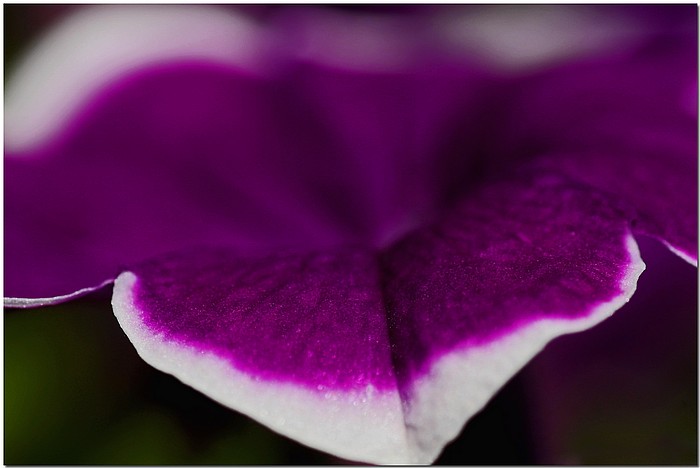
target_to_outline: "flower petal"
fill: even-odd
[[[351,459],[379,463],[423,463],[432,461],[461,428],[509,378],[553,337],[590,327],[626,303],[644,266],[619,211],[600,195],[576,188],[554,176],[529,182],[501,182],[476,191],[443,222],[413,234],[382,254],[355,248],[315,254],[290,254],[259,258],[243,257],[227,250],[194,251],[168,256],[137,266],[117,279],[113,306],[120,323],[145,360],[213,398],[307,444]]]
[[[552,339],[560,335],[586,329],[606,318],[630,299],[644,266],[621,211],[598,193],[583,189],[555,175],[539,175],[530,179],[493,181],[475,190],[443,221],[434,227],[417,232],[390,249],[384,256],[388,316],[397,376],[404,400],[409,442],[423,453],[436,456],[447,442],[456,436],[467,419],[477,412],[504,383]]]
[[[168,372],[223,404],[236,409],[299,441],[350,459],[399,463],[413,460],[408,458],[400,399],[396,390],[381,293],[377,287],[379,270],[373,255],[357,248],[331,254],[292,254],[264,259],[243,259],[226,250],[194,251],[144,264],[121,276],[116,280],[113,304],[115,315],[143,359],[158,369]]]
[[[642,12],[639,8],[623,8],[613,5],[504,4],[500,5],[461,5],[440,9],[434,20],[435,35],[441,38],[454,53],[470,53],[508,72],[525,71],[581,56],[590,55],[629,44],[649,33],[650,24],[645,24]]]
[[[431,220],[450,187],[446,182],[458,172],[469,174],[478,163],[478,150],[468,146],[477,142],[497,80],[481,68],[464,63],[452,63],[416,54],[411,64],[392,71],[354,71],[316,63],[301,63],[293,85],[304,98],[305,103],[323,122],[325,131],[335,143],[333,157],[337,165],[343,164],[350,175],[350,197],[354,198],[362,209],[362,214],[353,216],[358,226],[372,246],[386,246],[410,230]],[[347,210],[339,210],[347,218]]]
[[[262,73],[268,54],[264,53],[264,39],[262,31],[251,22],[229,10],[208,6],[109,5],[88,7],[78,10],[39,42],[10,78],[5,99],[5,146],[14,152],[31,149],[46,141],[64,127],[92,95],[108,83],[134,69],[167,61],[199,58],[224,64],[237,65],[251,72]]]
[[[32,298],[20,297],[3,297],[3,303],[4,307],[9,308],[29,308],[40,307],[57,304],[63,302],[69,301],[97,291],[107,286],[113,282],[113,280],[108,279],[101,284],[91,287],[80,289],[71,293],[60,296],[48,297],[36,297]]]
[[[558,171],[580,182],[608,193],[627,205],[634,220],[633,232],[651,235],[665,242],[685,259],[697,263],[697,177],[698,169],[697,146],[697,37],[695,29],[696,8],[686,9],[689,21],[677,21],[677,32],[632,50],[540,73],[521,86],[520,97],[513,100],[512,121],[508,125],[512,136],[507,138],[508,154],[537,157],[540,167]]]
[[[442,184],[435,168],[445,126],[457,118],[478,133],[477,116],[486,81],[482,71],[468,67],[428,66],[424,54],[403,53],[412,59],[393,68],[350,69],[326,57],[300,54],[304,42],[277,37],[275,46],[268,44],[269,31],[247,25],[234,15],[216,16],[218,9],[137,7],[93,8],[66,23],[36,50],[11,84],[8,98],[7,135],[16,135],[18,143],[9,142],[6,154],[6,224],[7,306],[29,306],[61,302],[112,280],[134,262],[197,244],[228,244],[234,249],[272,251],[285,244],[318,248],[348,242],[384,245],[432,216]],[[341,29],[384,31],[385,23],[361,19]],[[292,39],[315,23],[301,17],[290,20]],[[344,50],[363,47],[363,43],[341,47],[347,37],[331,41]],[[183,23],[194,43],[181,45]],[[28,88],[30,84],[43,92],[40,105]],[[65,48],[78,41],[78,45],[64,62]],[[144,29],[132,35],[133,25],[144,22]],[[95,45],[103,46],[105,55],[98,54]]]
[[[199,62],[181,62],[140,70],[106,88],[92,105],[84,110],[73,130],[45,147],[29,152],[8,154],[5,165],[6,189],[5,235],[7,276],[4,290],[8,296],[30,298],[63,296],[114,278],[126,266],[158,254],[197,244],[225,243],[239,249],[274,249],[282,244],[319,245],[337,242],[348,235],[320,214],[310,192],[292,169],[293,164],[304,165],[305,155],[319,153],[306,147],[317,142],[318,128],[306,123],[296,126],[289,123],[297,108],[290,100],[293,92],[275,92],[279,83],[252,77],[232,67]]]
[[[5,183],[6,207],[5,230],[6,256],[5,305],[27,307],[61,302],[96,289],[114,279],[127,263],[158,250],[161,241],[172,247],[211,236],[222,225],[209,210],[202,210],[204,189],[185,176],[187,169],[170,167],[174,141],[170,136],[196,121],[197,125],[185,134],[185,139],[210,128],[222,115],[213,103],[222,97],[215,94],[224,86],[221,75],[237,69],[240,76],[262,73],[261,32],[232,12],[210,7],[104,6],[81,9],[66,20],[34,48],[10,79],[5,100]],[[158,71],[148,79],[143,70],[182,60],[228,64],[219,70],[202,71],[203,76],[165,78],[161,88],[157,82]],[[214,85],[213,93],[182,92],[185,86]],[[198,223],[208,224],[208,229],[196,229]],[[245,107],[245,103],[234,97],[235,104]],[[141,229],[147,219],[149,228]]]

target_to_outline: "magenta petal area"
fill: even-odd
[[[200,249],[169,256],[136,267],[116,279],[113,301],[115,316],[143,359],[154,367],[170,373],[219,402],[245,414],[298,441],[347,459],[387,463],[429,462],[424,454],[414,454],[407,442],[401,403],[396,387],[378,268],[374,254],[361,248],[348,248],[325,253],[276,255],[263,258],[244,258],[226,249]]]
[[[30,153],[5,155],[5,236],[6,296],[27,298],[61,296],[112,279],[128,265],[176,249],[208,243],[224,243],[234,249],[273,249],[285,244],[302,245],[332,243],[343,237],[321,216],[316,215],[313,203],[289,171],[292,160],[303,166],[303,154],[325,154],[324,150],[307,148],[320,140],[310,126],[293,127],[300,119],[287,113],[296,107],[289,105],[290,95],[274,83],[228,66],[193,62],[156,66],[136,72],[110,85],[91,101],[60,139]]]
[[[284,85],[225,65],[197,62],[152,66],[123,77],[98,93],[57,140],[30,152],[5,154],[5,296],[21,298],[57,298],[113,279],[130,264],[173,250],[203,244],[224,244],[234,250],[269,252],[286,245],[322,246],[353,238],[353,213],[362,212],[349,201],[344,206],[347,224],[340,228],[324,214],[321,200],[331,202],[347,188],[326,191],[325,198],[314,195],[312,188],[323,180],[310,155],[330,155],[322,125],[295,103],[295,94]]]
[[[643,267],[621,211],[604,196],[579,187],[558,176],[538,176],[528,180],[498,181],[476,189],[438,224],[418,230],[382,252],[353,246],[314,253],[290,253],[259,257],[243,256],[228,249],[196,249],[160,257],[132,268],[117,280],[113,304],[117,318],[143,358],[154,366],[171,373],[213,398],[305,443],[355,460],[410,463],[431,461],[502,384],[553,337],[587,328],[611,314],[629,299]],[[353,440],[366,428],[345,426],[339,420],[350,410],[367,417],[374,429],[383,451],[367,451]],[[270,401],[236,394],[241,385],[274,393],[276,402],[304,400],[276,410],[282,423],[268,417]],[[340,429],[325,433],[325,424],[340,424]],[[453,372],[452,361],[459,362],[458,372]],[[290,417],[301,430],[289,426]],[[325,406],[330,399],[334,409]]]
[[[260,75],[228,65],[197,61],[152,65],[128,73],[99,91],[73,119],[61,135],[41,147],[5,154],[5,297],[42,299],[42,304],[74,298],[74,293],[112,280],[131,265],[161,254],[200,245],[224,246],[235,252],[269,254],[283,248],[322,249],[352,243],[375,246],[389,242],[429,218],[440,198],[442,124],[459,112],[468,128],[477,119],[476,100],[488,81],[468,67],[406,65],[411,71],[356,72],[310,64],[292,63],[276,74]],[[424,99],[413,99],[419,89],[436,87],[442,91]],[[473,163],[474,155],[467,155],[465,165]]]
[[[382,254],[388,320],[397,379],[405,406],[405,418],[412,444],[429,453],[439,452],[444,444],[458,434],[467,419],[477,412],[508,379],[555,337],[589,328],[609,316],[629,300],[644,266],[623,214],[608,197],[553,174],[542,173],[532,177],[493,181],[475,189],[437,225],[413,233]]]
[[[521,85],[518,98],[513,100],[508,123],[510,138],[504,140],[511,154],[521,157],[535,156],[539,167],[558,171],[573,179],[605,192],[625,203],[633,220],[633,231],[659,238],[687,261],[697,263],[698,164],[697,77],[697,59],[696,6],[687,6],[687,21],[677,21],[675,34],[660,37],[648,44],[607,58],[599,58],[539,73]]]
[[[261,259],[245,259],[226,250],[198,250],[193,253],[165,257],[132,270],[139,280],[134,289],[135,304],[143,313],[142,320],[148,328],[166,340],[190,344],[223,357],[238,369],[268,380],[290,381],[314,389],[351,390],[373,385],[379,389],[393,388],[395,383],[389,348],[382,294],[379,288],[379,269],[373,254],[360,248],[329,253],[277,255]]]
[[[639,259],[635,249],[631,251],[629,229],[622,212],[607,197],[576,185],[556,175],[538,175],[526,182],[519,180],[495,181],[475,190],[437,225],[417,231],[382,254],[388,315],[398,377],[406,385],[425,372],[432,361],[443,353],[462,346],[472,347],[487,344],[541,319],[575,320],[588,316],[594,308],[626,293]]]

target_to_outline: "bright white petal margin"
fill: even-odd
[[[459,434],[467,421],[485,406],[490,399],[504,384],[545,347],[548,342],[559,336],[589,329],[606,319],[628,302],[636,290],[637,280],[645,268],[636,242],[630,234],[626,243],[631,261],[621,285],[622,294],[608,302],[599,305],[586,317],[578,319],[546,319],[535,322],[489,344],[453,352],[437,361],[426,376],[415,383],[406,412],[409,442],[414,448],[432,459],[436,459],[445,445]]]
[[[134,304],[132,293],[138,277],[127,271],[116,279],[112,305],[118,321],[142,358],[156,368],[172,375],[224,405],[248,415],[274,430],[315,448],[327,451],[348,459],[374,463],[422,464],[434,461],[448,442],[457,436],[467,421],[480,410],[500,388],[550,341],[559,336],[588,329],[606,318],[629,301],[636,288],[636,282],[645,267],[634,239],[629,235],[627,245],[631,261],[621,286],[622,294],[610,301],[599,305],[585,318],[570,320],[546,319],[533,323],[489,344],[455,351],[439,359],[427,375],[413,384],[408,401],[401,401],[398,391],[379,392],[369,385],[363,392],[350,393],[338,391],[312,392],[291,384],[268,382],[235,370],[228,362],[212,354],[169,341],[162,336],[154,335],[141,321],[141,313]]]
[[[134,304],[132,291],[137,279],[131,272],[125,272],[116,279],[112,304],[116,318],[142,358],[153,367],[170,374],[222,404],[252,417],[276,431],[308,445],[349,459],[375,463],[428,463],[428,459],[417,459],[409,454],[401,402],[397,392],[379,392],[369,385],[363,392],[353,393],[330,391],[312,392],[290,384],[263,381],[237,371],[226,361],[212,354],[165,340],[162,336],[154,336],[140,320],[140,313]]]
[[[59,296],[43,298],[27,298],[3,297],[4,307],[15,308],[28,308],[41,307],[58,304],[78,298],[90,293],[98,290],[110,284],[115,280],[109,279],[98,285],[93,287],[84,288],[69,294]]]

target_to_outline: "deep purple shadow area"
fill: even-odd
[[[677,257],[657,241],[639,235],[640,250],[648,268],[639,280],[637,291],[628,304],[612,317],[590,331],[555,340],[528,366],[527,374],[531,381],[533,427],[540,463],[553,464],[692,464],[697,460],[698,296],[698,270]]]
[[[445,171],[435,147],[441,141],[443,125],[458,111],[464,125],[477,116],[474,104],[486,82],[471,68],[429,66],[403,72],[357,73],[308,64],[291,65],[281,76],[263,77],[230,66],[196,62],[152,66],[113,83],[91,99],[60,137],[43,147],[20,154],[5,155],[5,197],[10,201],[5,210],[6,268],[5,294],[10,297],[54,297],[104,282],[135,263],[173,251],[199,245],[223,245],[237,252],[266,254],[281,248],[316,249],[351,243],[380,246],[434,215],[435,206],[441,197],[440,173]],[[475,109],[468,117],[461,108]]]

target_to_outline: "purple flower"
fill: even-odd
[[[5,222],[5,305],[26,308],[62,302],[114,283],[113,308],[118,321],[144,360],[222,403],[308,445],[353,460],[380,463],[425,463],[431,461],[503,384],[554,337],[594,326],[629,301],[644,266],[633,236],[655,237],[689,262],[697,259],[697,41],[695,7],[449,7],[424,10],[421,15],[348,14],[301,7],[284,9],[257,20],[218,7],[92,7],[77,14],[36,47],[14,76],[6,95]]]

